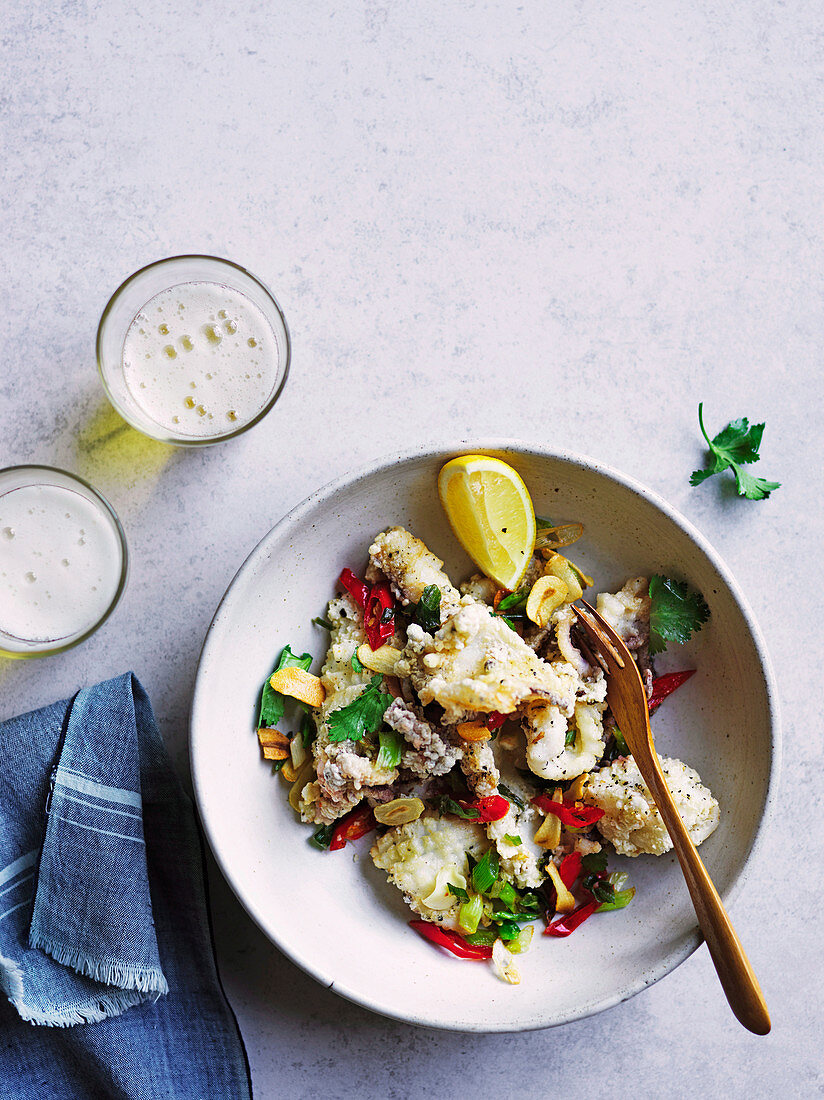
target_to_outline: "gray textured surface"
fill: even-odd
[[[133,666],[150,692],[165,736],[185,774],[187,709],[199,645],[219,597],[245,554],[276,519],[317,485],[374,456],[443,436],[511,435],[588,453],[650,484],[696,523],[732,566],[765,631],[782,692],[786,752],[777,814],[754,875],[732,913],[771,1004],[775,1030],[766,1040],[748,1036],[729,1015],[704,948],[658,986],[593,1020],[523,1037],[475,1038],[411,1030],[345,1004],[298,972],[256,931],[215,874],[214,907],[223,976],[246,1038],[259,1097],[422,1097],[462,1093],[505,1097],[623,1095],[638,1088],[653,1097],[822,1095],[820,938],[821,598],[814,583],[821,562],[822,98],[822,3],[612,3],[232,4],[12,3],[3,18],[2,162],[4,166],[0,402],[2,461],[56,463],[87,475],[109,495],[124,520],[134,560],[130,588],[114,619],[86,646],[50,661],[0,664],[0,718]],[[94,370],[93,333],[107,297],[125,275],[148,261],[187,250],[226,254],[271,284],[291,322],[293,375],[274,413],[247,437],[204,453],[175,452],[113,432]],[[785,483],[769,502],[740,501],[720,481],[690,490],[687,477],[701,457],[695,409],[702,398],[713,427],[741,414],[767,421],[761,473]],[[810,626],[786,607],[801,591]]]

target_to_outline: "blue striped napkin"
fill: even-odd
[[[11,1005],[0,1005],[0,1093],[5,1097],[114,1097],[247,1098],[251,1095],[245,1054],[233,1016],[220,987],[213,956],[204,889],[203,854],[193,808],[172,771],[145,692],[131,673],[80,692],[72,699],[0,724],[0,986]]]

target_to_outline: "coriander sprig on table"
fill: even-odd
[[[727,469],[731,469],[735,477],[738,494],[752,500],[766,499],[780,484],[756,477],[742,467],[758,461],[760,445],[765,423],[750,425],[746,417],[732,421],[710,441],[703,423],[703,403],[699,403],[698,411],[700,428],[713,459],[706,468],[694,471],[690,478],[690,484],[695,487],[710,477]]]

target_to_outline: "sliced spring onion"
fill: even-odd
[[[626,888],[629,881],[629,874],[625,872],[614,872],[609,875],[608,880],[616,892],[622,891]]]
[[[304,747],[308,749],[315,739],[316,735],[316,729],[311,714],[307,713],[304,717],[300,730],[303,740]]]
[[[478,945],[491,946],[498,937],[498,932],[497,928],[479,928],[476,932],[465,936],[466,941],[473,945]]]
[[[331,825],[324,825],[318,828],[309,839],[309,843],[321,850],[326,850],[331,842],[335,826]]]
[[[472,883],[476,893],[483,894],[488,892],[498,879],[499,863],[497,851],[493,845],[479,860],[472,872]]]
[[[479,922],[483,912],[483,901],[480,895],[476,894],[464,902],[460,907],[458,917],[459,928],[462,932],[473,934],[477,932]]]
[[[315,617],[311,620],[313,624],[320,626],[327,630],[331,631],[333,628],[332,624],[326,619],[319,616]]]
[[[520,929],[518,936],[507,944],[508,950],[514,954],[519,954],[527,951],[530,945],[534,932],[534,928],[530,925],[526,925]]]
[[[304,764],[308,758],[306,747],[302,733],[298,732],[290,739],[290,753],[292,766],[296,773]]]
[[[500,782],[498,788],[499,793],[505,797],[509,801],[521,809],[525,809],[525,802],[509,788]]]
[[[616,892],[612,900],[608,902],[601,903],[598,907],[597,912],[613,911],[625,908],[631,901],[635,894],[635,887]]]
[[[514,910],[504,908],[494,911],[491,915],[491,919],[498,923],[518,923],[535,920],[540,916],[538,912]]]
[[[495,610],[495,614],[501,614],[507,611],[514,611],[522,608],[525,604],[531,588],[527,585],[511,593],[500,600]]]
[[[354,650],[351,659],[351,666],[355,672],[361,673],[364,667],[357,655],[357,650]]]
[[[467,891],[455,885],[451,882],[447,882],[447,886],[449,893],[460,900],[465,901],[469,901],[469,895]]]
[[[507,833],[508,834],[504,834],[504,839],[509,843],[515,845],[522,845],[522,839],[520,836]]]
[[[518,895],[512,884],[499,877],[488,892],[490,897],[499,899],[503,905],[509,908],[514,908],[519,899]]]
[[[404,740],[402,736],[394,730],[382,729],[379,733],[379,750],[376,760],[376,767],[382,769],[389,769],[397,767],[401,762]]]

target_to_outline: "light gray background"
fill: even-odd
[[[389,1023],[338,999],[298,971],[253,927],[215,872],[213,897],[222,975],[246,1038],[258,1097],[603,1096],[821,1096],[821,1014],[821,562],[822,96],[822,2],[672,3],[273,2],[180,4],[11,0],[3,19],[0,463],[51,462],[87,475],[108,494],[124,520],[133,556],[130,589],[113,619],[85,646],[52,660],[0,664],[0,718],[39,705],[131,666],[147,686],[180,772],[187,776],[187,713],[199,647],[217,602],[243,557],[275,520],[317,486],[365,461],[424,440],[504,434],[589,453],[652,486],[697,524],[732,566],[765,632],[782,691],[786,748],[776,816],[753,876],[731,911],[771,1004],[775,1030],[766,1040],[745,1034],[727,1010],[705,948],[657,986],[599,1017],[544,1033],[499,1038],[438,1034]],[[276,291],[292,328],[293,374],[275,411],[247,437],[203,452],[173,451],[115,433],[95,375],[95,325],[108,296],[129,272],[156,258],[188,250],[226,255],[255,271]],[[768,422],[757,473],[785,483],[769,502],[739,501],[722,478],[691,490],[687,475],[703,458],[695,412],[701,399],[713,430],[740,414]]]

